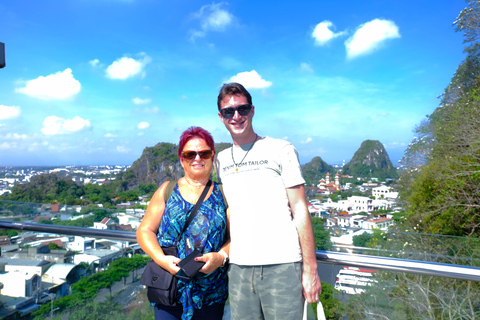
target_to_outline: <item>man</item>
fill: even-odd
[[[316,302],[321,291],[321,284],[317,272],[317,268],[313,230],[306,203],[304,188],[304,181],[295,148],[287,141],[258,136],[253,129],[252,122],[255,111],[250,94],[240,83],[224,84],[220,91],[217,101],[220,118],[232,136],[233,146],[219,153],[216,162],[217,174],[229,204],[231,245],[230,250],[229,291],[232,319],[302,319],[305,298],[308,303]]]

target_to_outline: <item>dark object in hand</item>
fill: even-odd
[[[192,279],[198,271],[202,268],[205,263],[206,262],[196,261],[195,262],[195,258],[198,257],[202,256],[201,252],[200,252],[197,247],[194,251],[178,263],[178,268],[179,266],[181,270],[175,275],[178,278],[188,279]]]

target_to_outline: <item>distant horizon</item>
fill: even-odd
[[[48,164],[32,165],[34,164],[12,165],[5,165],[0,163],[0,168],[5,167],[59,167],[57,166],[65,167],[72,166],[76,167],[81,166],[114,166],[118,165],[123,166],[130,166],[136,161],[140,159],[142,155],[145,148],[149,148],[153,147],[159,143],[171,143],[177,146],[179,145],[177,143],[167,142],[157,142],[156,144],[150,147],[145,147],[142,151],[138,158],[134,160],[129,164],[119,164],[121,163],[113,164],[55,164],[57,165]],[[312,161],[314,157],[319,157],[326,163],[333,166],[338,165],[342,165],[344,160],[347,165],[353,157],[353,153],[351,158],[339,160],[334,162],[329,162],[319,155],[313,157],[309,160],[305,162],[299,161],[301,166],[302,166]],[[388,152],[383,144],[384,148],[392,164],[395,168],[399,167],[398,161],[392,161]],[[228,143],[232,144],[232,142],[215,142],[215,144],[220,143]],[[359,145],[358,149],[355,150],[354,153],[359,150],[361,145]],[[381,143],[379,140],[371,139],[367,139],[370,140],[378,141]]]

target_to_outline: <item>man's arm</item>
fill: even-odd
[[[305,195],[304,185],[302,184],[287,189],[287,194],[292,212],[299,237],[303,260],[303,272],[302,277],[303,293],[308,303],[318,302],[319,298],[319,294],[321,293],[321,283],[317,271],[316,250],[313,229],[306,202]]]

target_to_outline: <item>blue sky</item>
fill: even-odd
[[[463,0],[281,1],[251,1],[211,2],[204,1],[102,0],[21,1],[0,0],[0,42],[5,43],[7,67],[0,69],[0,165],[98,165],[113,164],[130,165],[141,156],[143,149],[164,142],[177,143],[182,130],[194,125],[203,127],[211,132],[216,142],[232,142],[217,114],[216,97],[223,82],[240,81],[252,94],[255,107],[254,128],[259,135],[286,139],[296,145],[302,165],[318,155],[330,165],[348,161],[365,139],[374,139],[383,143],[393,163],[397,163],[413,136],[413,127],[438,106],[439,98],[464,56],[461,33],[455,33],[452,24],[466,4]]]

